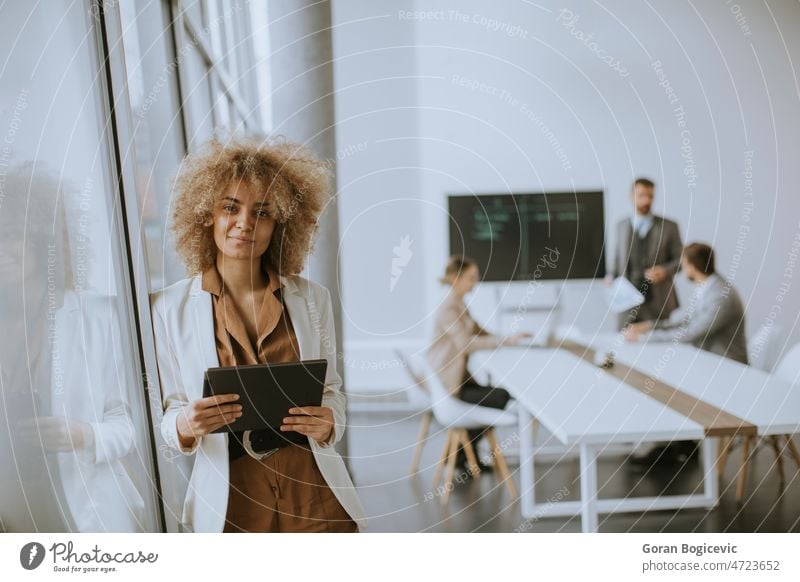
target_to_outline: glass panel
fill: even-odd
[[[104,133],[107,110],[91,12],[85,4],[59,0],[34,6],[24,2],[5,3],[0,24],[0,51],[5,60],[0,96],[0,278],[0,320],[4,326],[0,341],[0,527],[7,532],[47,531],[51,532],[158,531],[151,452],[130,309],[131,304],[117,208],[119,197]]]
[[[242,37],[238,35],[235,29],[235,24],[241,13],[245,11],[238,2],[230,5],[223,0],[219,0],[219,14],[223,16],[223,21],[220,26],[222,46],[222,57],[224,66],[230,77],[235,82],[240,73],[237,61],[237,51],[233,48],[241,42]]]
[[[193,24],[199,29],[203,28],[206,24],[207,12],[205,9],[205,0],[184,0],[179,4],[182,8],[182,14],[184,18],[190,18]]]
[[[170,34],[164,32],[168,27],[169,17],[166,3],[155,3],[150,0],[136,0],[135,3],[120,3],[120,9],[124,33],[123,38],[128,80],[128,89],[134,121],[134,136],[137,170],[137,194],[141,211],[141,222],[146,244],[151,289],[159,289],[185,277],[185,270],[175,251],[175,245],[168,233],[170,207],[171,185],[184,153],[183,120],[179,110],[180,102],[178,89],[177,62],[173,53]]]
[[[253,113],[248,120],[248,124],[260,125],[257,129],[268,132],[271,128],[270,83],[268,65],[269,61],[268,8],[267,0],[250,0],[250,9],[241,15],[240,20],[246,19],[252,30],[252,48],[254,55],[254,67],[250,71],[251,84],[254,102],[253,107]],[[249,59],[243,62],[249,63]]]
[[[231,124],[234,132],[258,132],[262,130],[257,124],[247,124],[245,121],[235,108],[233,103],[229,98],[229,108],[232,113],[231,118],[232,119]],[[250,116],[250,120],[254,120],[254,117]]]
[[[218,5],[216,1],[212,0],[206,4],[206,8],[208,15],[208,22],[202,35],[207,47],[210,47],[211,58],[216,60],[220,59],[225,51],[224,30],[224,13],[218,11]],[[220,62],[216,62],[215,65],[220,67]]]
[[[211,79],[206,61],[196,46],[191,43],[184,46],[185,57],[182,62],[183,102],[185,121],[188,130],[189,149],[193,149],[193,144],[203,143],[213,135],[214,123],[212,104]],[[188,32],[183,36],[188,39]]]
[[[224,91],[223,85],[219,79],[215,74],[213,84],[215,97],[214,112],[214,123],[216,128],[226,128],[230,129],[232,127],[231,110],[232,104]]]

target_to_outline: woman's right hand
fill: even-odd
[[[233,422],[241,416],[242,406],[234,402],[239,399],[239,394],[224,394],[199,399],[189,403],[177,417],[177,432],[182,445],[186,447],[191,447],[196,439],[204,436],[225,425]]]
[[[514,346],[524,341],[522,340],[530,340],[534,337],[531,333],[525,332],[519,332],[505,338],[504,344]]]

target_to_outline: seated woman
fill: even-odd
[[[196,456],[183,509],[183,523],[195,532],[284,532],[309,531],[353,532],[364,525],[363,512],[346,468],[333,446],[342,437],[345,426],[345,399],[340,389],[330,295],[327,289],[299,276],[310,250],[320,214],[331,189],[326,166],[297,144],[264,142],[249,138],[235,138],[223,144],[215,139],[185,159],[177,181],[173,225],[178,250],[191,277],[153,294],[152,307],[161,390],[165,408],[161,428],[166,442],[181,454]],[[295,361],[326,357],[328,365],[321,407],[291,408],[280,431],[295,431],[308,437],[304,445],[289,444],[281,435],[264,431],[211,433],[241,416],[241,406],[231,394],[202,398],[204,373],[207,368]]]
[[[446,266],[444,277],[439,280],[450,287],[448,293],[438,308],[435,319],[433,340],[426,354],[431,367],[437,374],[448,391],[462,400],[474,404],[501,409],[505,408],[510,396],[506,389],[482,385],[472,378],[467,369],[467,359],[469,354],[474,351],[518,344],[521,340],[532,337],[530,333],[516,333],[510,336],[499,336],[490,333],[480,326],[470,315],[464,301],[465,295],[473,290],[479,279],[479,270],[475,261],[468,257],[457,255],[450,258]],[[469,430],[469,438],[473,443],[481,437],[482,429]],[[464,468],[465,455],[460,451],[458,457],[459,467]]]

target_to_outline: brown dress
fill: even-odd
[[[320,473],[309,445],[286,445],[268,457],[258,460],[247,453],[242,445],[242,433],[229,434],[230,489],[224,532],[356,532],[357,526],[338,501]],[[298,361],[300,357],[298,342],[288,313],[283,304],[279,276],[268,268],[269,286],[256,318],[258,339],[255,347],[250,340],[244,324],[233,303],[227,300],[219,273],[215,264],[202,274],[202,289],[212,294],[216,347],[220,366],[229,366]],[[260,442],[253,432],[251,442]]]

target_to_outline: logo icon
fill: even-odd
[[[391,267],[390,292],[393,291],[403,272],[403,268],[407,266],[413,254],[411,247],[413,241],[409,235],[404,235],[397,246],[393,247],[393,255]]]
[[[20,553],[20,562],[23,568],[27,570],[32,570],[38,567],[43,561],[45,557],[45,549],[42,544],[35,542],[30,542],[23,546]]]

